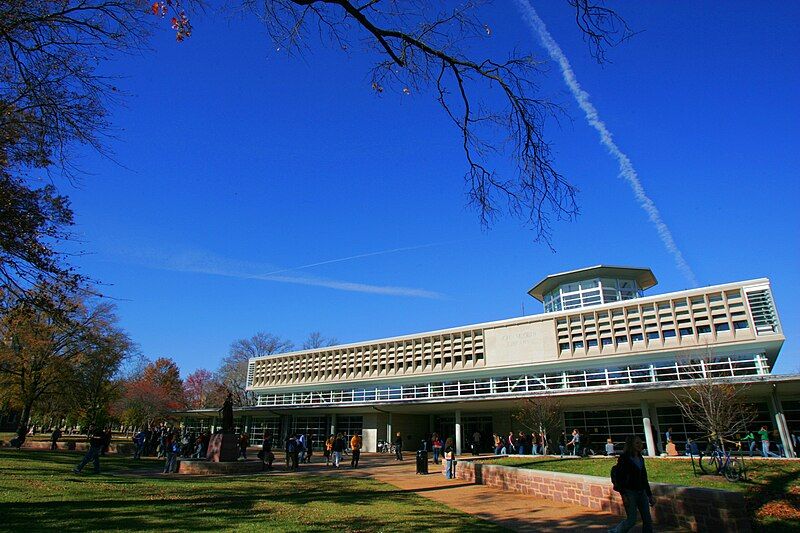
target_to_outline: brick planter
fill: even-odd
[[[610,480],[605,478],[575,474],[543,471],[490,464],[470,459],[458,459],[456,466],[456,478],[505,490],[609,512],[623,516],[625,512],[620,494],[613,490]],[[650,484],[657,506],[652,510],[654,521],[658,524],[670,526],[690,531],[739,532],[751,532],[750,523],[742,494],[729,491],[655,483]]]
[[[179,463],[178,473],[182,474],[201,475],[215,475],[244,474],[262,472],[264,469],[264,463],[259,460],[220,462],[215,462],[204,460],[180,460]]]

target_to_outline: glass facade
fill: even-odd
[[[300,433],[309,435],[314,450],[320,450],[324,448],[324,443],[327,438],[329,429],[328,420],[327,416],[297,416],[292,418],[291,431],[292,434]]]
[[[340,415],[336,417],[335,426],[336,432],[342,432],[348,439],[348,448],[349,446],[349,438],[356,434],[363,434],[363,416],[344,416]]]
[[[645,441],[642,413],[639,408],[626,408],[624,409],[584,411],[568,411],[564,413],[564,418],[568,440],[573,429],[578,429],[583,436],[582,445],[591,448],[596,454],[605,455],[605,449],[606,439],[611,438],[617,452],[622,451],[622,446],[628,436],[639,436]]]
[[[641,296],[642,292],[637,285],[636,281],[631,279],[602,278],[589,279],[561,284],[556,289],[545,294],[543,300],[545,313],[580,308],[635,298]]]

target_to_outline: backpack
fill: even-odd
[[[620,493],[624,490],[624,483],[620,475],[619,463],[618,463],[611,467],[610,474],[610,478],[613,486],[613,490]]]

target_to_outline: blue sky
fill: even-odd
[[[311,330],[349,342],[512,317],[542,309],[525,291],[546,274],[601,263],[651,266],[660,282],[651,293],[685,289],[688,284],[618,173],[617,164],[600,144],[564,84],[557,66],[550,62],[539,80],[541,95],[564,105],[567,115],[547,126],[559,169],[580,188],[578,220],[554,224],[554,254],[517,221],[502,218],[486,231],[466,203],[463,159],[456,132],[429,94],[374,94],[367,79],[371,56],[361,52],[357,38],[348,54],[312,42],[306,55],[290,57],[276,50],[255,21],[196,16],[192,38],[178,45],[168,30],[154,37],[151,51],[115,60],[105,67],[131,96],[113,113],[115,162],[82,150],[79,165],[88,172],[77,187],[64,186],[77,213],[76,233],[90,254],[78,260],[83,271],[106,284],[104,291],[117,300],[122,323],[148,357],[174,357],[185,375],[197,367],[215,368],[232,341],[264,330],[300,343]],[[794,23],[800,15],[800,4],[731,2],[721,11],[717,3],[614,2],[638,35],[608,53],[612,62],[601,67],[591,58],[565,2],[540,2],[535,5],[621,149],[628,155],[702,286],[765,276],[771,278],[787,341],[777,365],[779,371],[799,371],[800,299],[797,277],[800,256],[797,170],[800,166],[800,70],[797,66],[800,38]],[[512,48],[548,58],[512,2],[497,1],[485,17],[493,36],[481,44],[487,53],[503,56]],[[396,249],[402,250],[296,269],[301,266]]]

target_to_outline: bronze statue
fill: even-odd
[[[220,410],[221,420],[221,431],[225,433],[234,431],[233,406],[232,394],[229,390],[226,400],[224,402],[223,406]]]

